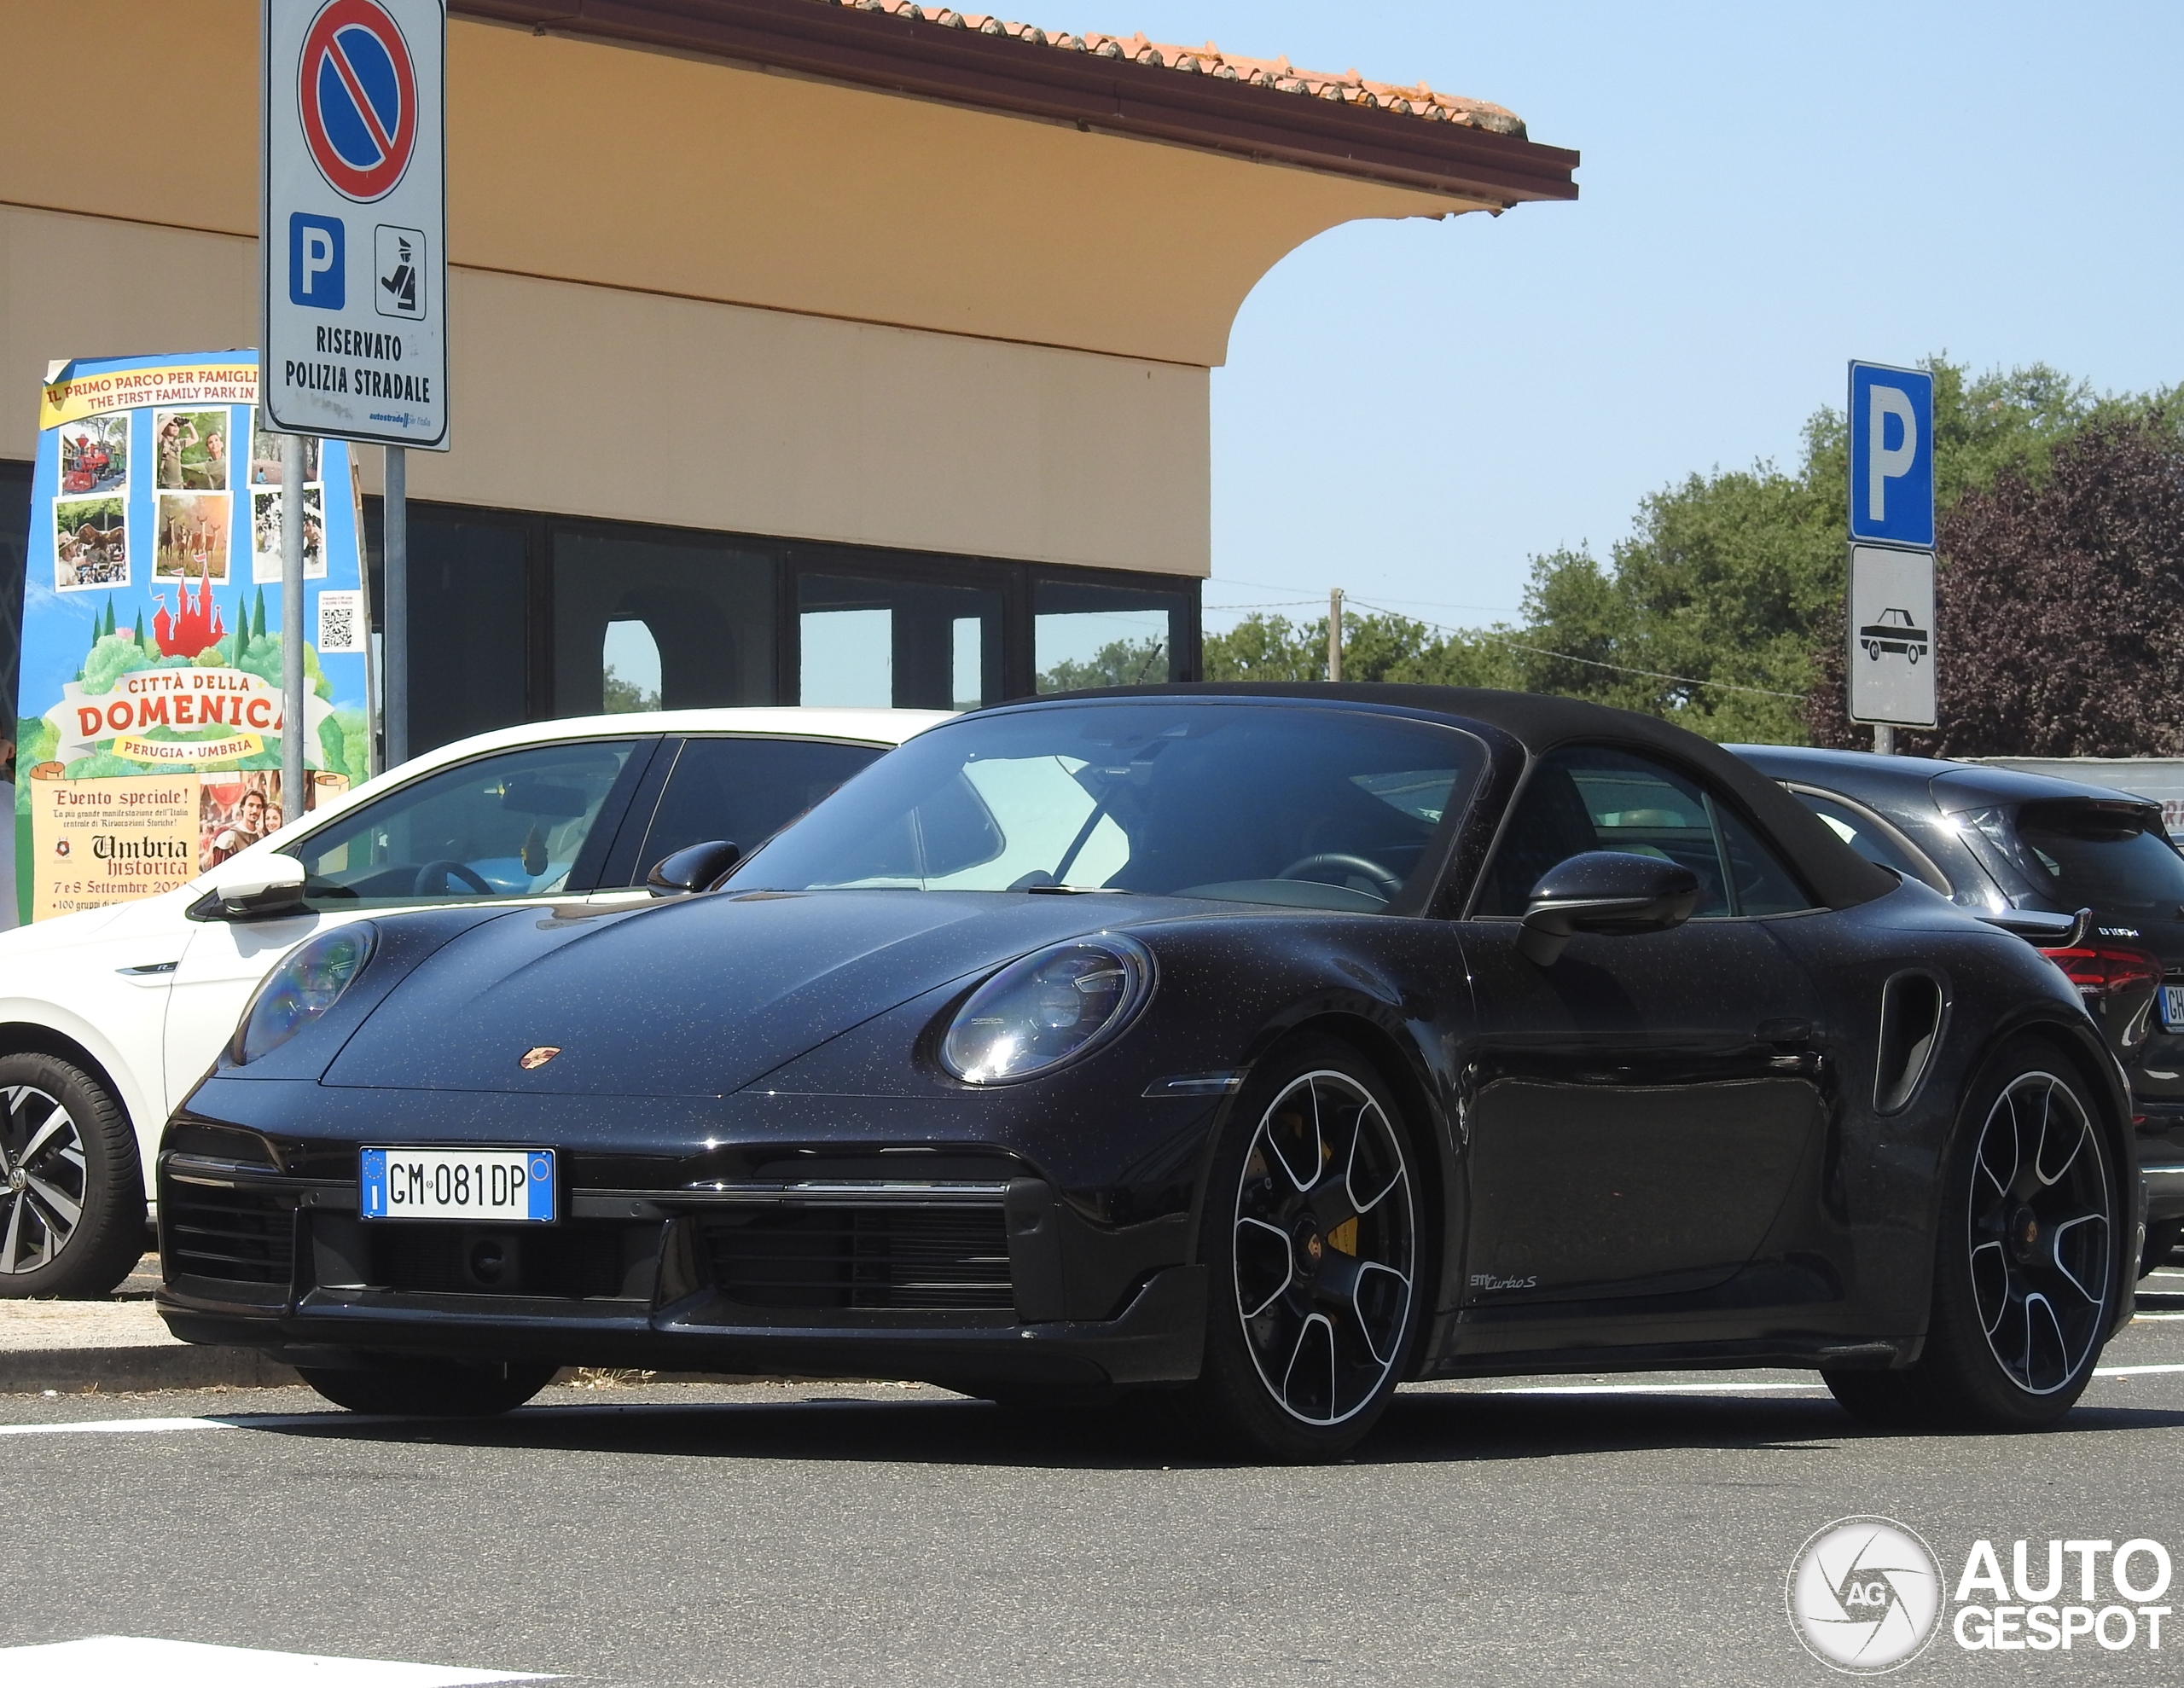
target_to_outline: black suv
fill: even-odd
[[[2184,1241],[2184,859],[2167,839],[2159,803],[2113,790],[1972,763],[1782,746],[1733,745],[1728,747],[1792,792],[1864,856],[1913,878],[2036,943],[2073,981],[2129,1076],[2140,1129],[2139,1147],[2148,1184],[2146,1270]]]

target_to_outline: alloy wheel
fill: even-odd
[[[2111,1267],[2111,1197],[2099,1134],[2072,1089],[2053,1075],[2035,1070],[2015,1077],[1997,1098],[1984,1123],[1973,1161],[1969,1219],[1970,1265],[1974,1298],[1989,1347],[2006,1374],[2027,1394],[2047,1395],[2070,1385],[2099,1341],[2106,1321]]]
[[[1370,1092],[1342,1071],[1316,1070],[1295,1078],[1268,1106],[1246,1152],[1235,1205],[1232,1250],[1237,1308],[1247,1347],[1265,1389],[1289,1415],[1305,1424],[1331,1426],[1351,1418],[1374,1400],[1401,1357],[1410,1316],[1417,1246],[1411,1181],[1400,1137]]]
[[[0,1274],[15,1275],[48,1266],[67,1244],[80,1222],[87,1190],[86,1156],[81,1133],[65,1105],[48,1092],[26,1084],[0,1088]]]

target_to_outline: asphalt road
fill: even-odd
[[[0,1478],[8,1545],[0,1650],[107,1633],[561,1675],[585,1685],[977,1683],[1825,1683],[1841,1679],[1804,1651],[1785,1614],[1785,1575],[1806,1538],[1844,1515],[1881,1514],[1920,1532],[1954,1584],[1976,1539],[2029,1540],[2038,1573],[2050,1538],[2164,1540],[2184,1572],[2184,1273],[2154,1281],[2161,1307],[2109,1349],[2102,1376],[2060,1431],[2026,1438],[1921,1438],[1863,1433],[1799,1372],[1514,1380],[1408,1390],[1354,1460],[1327,1469],[1264,1469],[1189,1460],[1115,1424],[1030,1424],[935,1389],[869,1384],[555,1389],[517,1416],[481,1426],[356,1421],[301,1391],[203,1392],[110,1398],[0,1397]],[[1969,1652],[1941,1634],[1896,1682],[2175,1681],[2184,1627],[2124,1650]]]

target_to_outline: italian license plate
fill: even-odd
[[[2164,984],[2161,995],[2161,1020],[2164,1028],[2172,1030],[2184,1030],[2184,984]]]
[[[556,1219],[556,1157],[551,1149],[520,1150],[368,1147],[361,1150],[360,1209],[363,1218],[552,1222]]]

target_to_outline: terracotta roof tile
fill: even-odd
[[[815,3],[836,4],[1019,40],[1055,50],[1083,53],[1219,79],[1240,81],[1293,95],[1384,109],[1426,121],[1450,122],[1518,139],[1526,137],[1525,124],[1513,113],[1488,102],[1437,91],[1423,84],[1408,87],[1367,80],[1355,68],[1339,73],[1307,70],[1292,66],[1286,57],[1260,61],[1223,52],[1210,41],[1200,47],[1153,42],[1141,32],[1126,37],[1099,33],[1049,32],[1032,25],[923,4],[918,0],[815,0]]]

